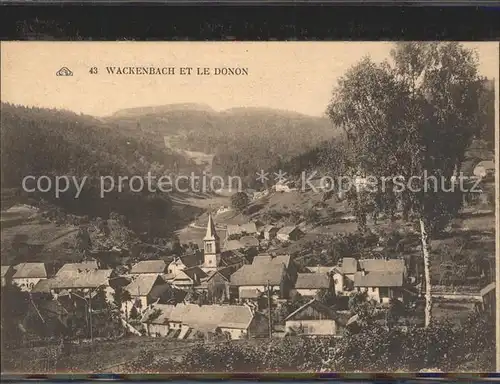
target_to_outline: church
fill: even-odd
[[[203,263],[201,269],[206,272],[213,271],[217,270],[221,265],[221,255],[220,238],[216,231],[215,224],[211,215],[209,214],[206,232],[205,236],[203,239]]]
[[[219,272],[225,275],[233,272],[244,264],[250,263],[242,253],[236,250],[226,251],[222,249],[220,236],[217,232],[215,224],[211,214],[209,214],[205,235],[202,240],[202,247],[203,253],[200,260],[200,254],[194,255],[187,255],[176,257],[168,266],[167,272],[170,277],[178,279],[187,272],[198,270],[197,275],[202,275],[200,281],[208,276],[212,276],[215,272]]]

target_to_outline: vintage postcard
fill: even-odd
[[[1,42],[1,325],[2,373],[42,373],[399,372],[492,372],[498,370],[498,281],[498,148],[498,43],[405,42]]]

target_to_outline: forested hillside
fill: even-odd
[[[37,177],[45,175],[53,178],[57,176],[74,176],[79,180],[88,177],[80,196],[76,200],[74,185],[57,199],[52,189],[46,193],[24,194],[24,198],[28,198],[35,202],[42,199],[62,208],[70,213],[91,216],[106,216],[113,212],[125,216],[135,230],[141,233],[147,228],[153,227],[164,234],[175,225],[175,220],[172,216],[172,205],[168,196],[143,193],[132,193],[125,188],[122,193],[110,193],[100,198],[100,176],[112,176],[116,181],[119,176],[145,175],[150,171],[154,174],[163,174],[171,170],[174,164],[187,165],[188,161],[179,155],[171,153],[147,138],[130,137],[111,124],[106,124],[93,117],[75,114],[71,112],[18,106],[2,103],[1,108],[2,189],[15,188],[20,190],[23,177],[30,175]]]
[[[215,154],[214,163],[215,173],[226,175],[236,175],[244,178],[248,185],[255,181],[255,172],[270,167],[278,167],[281,163],[315,147],[318,143],[336,136],[338,132],[326,118],[308,116],[293,112],[261,108],[238,108],[217,112],[204,105],[192,104],[181,104],[156,107],[138,108],[119,111],[107,120],[116,124],[125,132],[142,137],[146,136],[158,143],[164,144],[164,136],[168,136],[170,141],[178,148]]]

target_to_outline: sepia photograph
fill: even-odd
[[[154,374],[386,372],[495,372],[498,368],[499,287],[498,166],[499,43],[491,42],[2,42],[1,47],[1,357],[2,375],[87,373]]]

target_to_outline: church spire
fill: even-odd
[[[215,228],[215,224],[210,213],[209,214],[207,226],[206,234],[203,240],[205,241],[210,240],[219,240],[219,237],[217,233]]]

